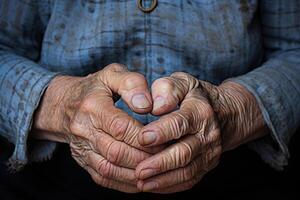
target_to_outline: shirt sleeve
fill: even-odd
[[[34,112],[45,89],[50,81],[58,73],[50,72],[38,64],[39,55],[41,44],[47,21],[49,18],[49,13],[46,12],[48,4],[44,1],[25,0],[21,1],[15,0],[2,0],[0,4],[0,136],[5,138],[16,146],[9,160],[10,169],[15,170],[21,169],[28,161],[35,160],[42,160],[50,157],[55,147],[55,143],[41,141],[27,142],[29,132],[30,132]],[[30,151],[27,149],[30,145]]]
[[[265,50],[265,61],[262,66],[244,75],[230,79],[245,86],[256,98],[262,111],[264,119],[271,133],[271,134],[261,139],[255,141],[248,145],[253,149],[259,153],[262,158],[274,168],[280,170],[288,163],[289,154],[288,147],[289,142],[292,136],[296,131],[300,123],[300,30],[300,0],[294,0],[288,1],[284,0],[262,0],[260,3],[260,10],[263,38]]]

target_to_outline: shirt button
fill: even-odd
[[[137,4],[139,9],[145,13],[149,13],[151,12],[156,8],[157,4],[157,0],[152,0],[151,2],[151,6],[147,8],[142,5],[142,3],[143,5],[142,0],[137,0]]]

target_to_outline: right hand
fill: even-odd
[[[143,75],[136,73],[127,71],[125,67],[119,64],[111,64],[100,71],[84,77],[58,76],[52,80],[43,97],[36,113],[33,126],[34,130],[32,134],[34,138],[51,140],[61,142],[69,143],[71,148],[72,156],[82,167],[88,171],[96,183],[103,186],[125,192],[139,192],[136,186],[135,167],[142,161],[150,156],[151,151],[155,151],[155,149],[147,149],[139,145],[137,137],[142,125],[123,111],[115,107],[115,100],[120,96],[129,107],[132,110],[137,113],[147,113],[152,111],[152,99],[148,89],[147,83]]]

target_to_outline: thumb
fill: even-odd
[[[124,101],[129,107],[132,110],[137,113],[149,113],[152,108],[152,99],[148,87],[147,81],[143,75],[135,72],[129,72],[126,67],[120,64],[110,64],[102,70],[100,75],[100,79],[112,92],[117,94],[121,96]],[[110,94],[111,96],[114,94]]]
[[[160,115],[168,113],[174,111],[189,92],[199,84],[198,80],[192,76],[186,73],[180,72],[175,72],[169,77],[160,78],[153,82],[151,89],[153,102],[153,107],[152,114],[156,115]]]

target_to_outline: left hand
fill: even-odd
[[[152,96],[154,103],[152,114],[157,115],[167,114],[159,119],[145,126],[141,131],[138,139],[140,144],[147,147],[172,142],[171,145],[162,151],[141,162],[136,169],[136,175],[139,179],[138,184],[138,188],[143,191],[159,193],[171,193],[186,190],[198,183],[205,173],[214,168],[217,164],[222,152],[233,148],[250,140],[263,136],[266,132],[265,124],[255,98],[245,88],[238,84],[233,82],[225,82],[219,86],[215,86],[207,82],[201,81],[186,73],[178,72],[168,77],[161,78],[155,81],[152,86]],[[179,109],[175,110],[179,104]]]

